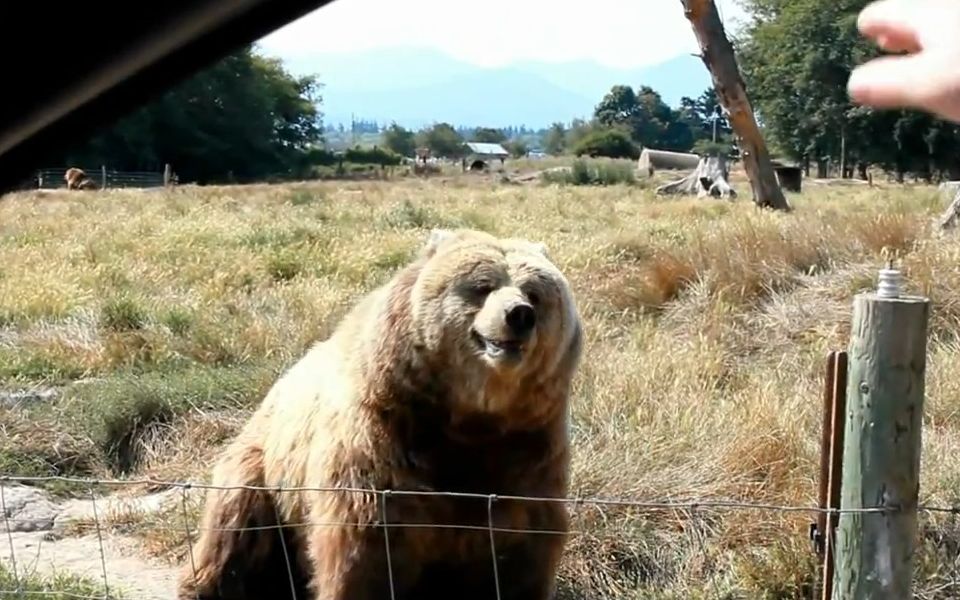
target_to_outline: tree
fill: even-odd
[[[729,120],[722,107],[713,88],[709,88],[696,98],[683,97],[680,101],[679,118],[689,126],[693,135],[698,142],[713,142],[724,143],[732,139],[732,130]]]
[[[740,45],[743,70],[750,83],[751,96],[772,143],[789,157],[807,164],[816,163],[820,176],[827,176],[830,165],[842,166],[841,175],[850,176],[855,172],[865,178],[868,165],[876,165],[896,173],[901,180],[908,171],[927,178],[960,175],[956,157],[960,139],[956,126],[913,111],[878,111],[854,105],[849,101],[846,85],[853,67],[881,53],[874,44],[859,34],[856,25],[858,13],[868,4],[868,0],[803,0],[745,0],[745,7],[752,18]]]
[[[506,148],[514,158],[521,158],[526,156],[529,151],[527,144],[521,139],[517,139],[506,144]]]
[[[428,147],[433,155],[439,157],[458,158],[462,156],[464,152],[463,145],[463,139],[451,125],[447,123],[438,123],[427,129],[420,132],[419,137],[419,144]]]
[[[592,157],[627,158],[636,160],[641,153],[628,134],[621,130],[611,128],[593,131],[585,136],[574,146],[573,151],[576,156],[586,155]]]
[[[553,155],[561,155],[566,147],[566,129],[562,123],[556,122],[551,125],[544,138],[544,148],[547,153]]]
[[[582,139],[596,129],[596,124],[588,122],[583,119],[578,119],[573,120],[566,132],[565,141],[565,148],[572,148],[577,146]]]
[[[383,132],[383,142],[386,147],[396,154],[407,157],[413,157],[416,151],[416,145],[415,134],[399,125],[394,122]]]
[[[594,117],[600,123],[607,126],[612,126],[622,124],[633,124],[640,116],[641,107],[636,94],[628,85],[614,85],[595,108]]]
[[[597,122],[607,127],[621,128],[630,132],[633,141],[645,147],[679,151],[688,151],[694,142],[694,137],[689,125],[680,118],[680,114],[669,107],[657,92],[648,86],[641,86],[636,92],[626,85],[614,85],[595,108],[594,117]]]
[[[477,129],[473,132],[472,141],[484,143],[503,143],[507,139],[502,130],[482,127]]]
[[[173,164],[182,181],[214,182],[221,181],[248,181],[262,178],[300,176],[309,166],[310,150],[322,141],[319,102],[319,82],[313,77],[295,77],[286,72],[279,60],[260,56],[247,46],[183,82],[153,102],[128,115],[86,142],[70,150],[65,158],[72,163],[108,164],[119,169],[160,168],[165,161]]]
[[[726,35],[716,7],[712,0],[681,0],[687,18],[692,26],[702,53],[701,58],[711,74],[716,89],[721,101],[730,113],[732,125],[742,141],[744,149],[744,165],[753,190],[754,200],[758,206],[784,210],[790,210],[774,172],[765,141],[749,102],[733,48]]]

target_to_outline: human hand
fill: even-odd
[[[860,32],[888,52],[905,54],[880,57],[854,69],[848,84],[848,89],[853,102],[878,108],[911,108],[925,110],[945,119],[960,123],[960,0],[880,0],[869,5],[859,14],[858,25]]]

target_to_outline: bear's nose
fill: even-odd
[[[532,306],[528,304],[517,304],[508,310],[506,317],[507,324],[513,334],[519,337],[523,337],[529,334],[536,324],[536,314]]]

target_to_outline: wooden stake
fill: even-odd
[[[898,272],[885,268],[878,292],[858,296],[854,303],[843,461],[841,510],[884,507],[886,512],[842,513],[836,535],[836,573],[833,597],[838,600],[904,600],[912,597],[913,558],[917,528],[917,512],[929,301],[924,298],[900,296]]]

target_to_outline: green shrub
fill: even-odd
[[[546,183],[551,184],[584,186],[589,185],[633,185],[637,184],[634,165],[630,162],[601,160],[589,161],[582,159],[576,159],[569,170],[549,171],[543,173],[542,180]]]
[[[372,148],[362,148],[358,146],[345,151],[343,157],[346,162],[361,164],[385,166],[394,166],[399,165],[402,160],[401,156],[389,150],[375,146]]]
[[[118,332],[131,331],[142,329],[146,321],[146,312],[131,298],[124,296],[107,301],[101,308],[101,325],[107,329]]]
[[[620,158],[628,158],[635,160],[639,158],[640,150],[637,146],[625,132],[615,129],[601,129],[589,133],[576,143],[572,152],[577,156]]]

